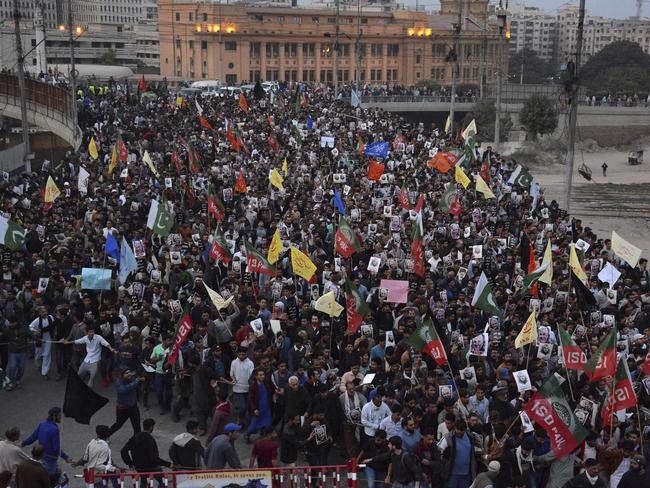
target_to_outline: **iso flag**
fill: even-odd
[[[169,236],[174,223],[172,214],[167,208],[166,202],[159,203],[157,200],[152,200],[146,226],[156,233],[163,237]]]
[[[496,304],[492,290],[490,285],[484,272],[482,272],[472,300],[472,307],[476,307],[493,315],[501,317],[502,315],[501,311]]]
[[[11,250],[19,250],[24,245],[26,233],[26,230],[14,222],[0,215],[0,244],[4,245]]]

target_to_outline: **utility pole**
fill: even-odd
[[[70,75],[71,97],[72,102],[71,107],[71,112],[73,124],[73,132],[75,140],[79,136],[76,93],[76,84],[77,72],[75,66],[74,39],[73,17],[72,6],[72,0],[67,0],[68,10],[68,25],[70,49],[70,69],[69,73]]]
[[[339,49],[340,27],[340,0],[336,0],[336,6],[335,29],[335,68],[334,78],[335,94],[335,99],[338,98],[339,86]]]
[[[522,51],[521,61],[520,76],[520,85],[523,85],[524,83],[524,73],[525,53],[525,48],[523,48]]]
[[[480,98],[483,99],[485,95],[486,71],[487,49],[487,41],[488,19],[488,13],[486,10],[483,28],[482,45],[482,56],[480,70],[481,71],[480,76],[481,76],[480,83]]]
[[[459,0],[458,5],[458,16],[457,23],[454,27],[454,46],[451,58],[452,64],[452,83],[449,115],[450,125],[450,133],[454,135],[455,97],[460,68],[459,61],[460,39],[460,35],[462,27],[463,11],[463,0]]]
[[[22,45],[20,24],[21,16],[18,0],[13,0],[15,28],[17,65],[20,99],[22,131],[24,150],[24,154],[23,159],[25,172],[31,173],[30,149],[29,128],[27,117],[27,100],[25,86],[24,63]]]
[[[361,38],[362,34],[361,27],[361,5],[360,0],[357,0],[357,26],[356,49],[356,70],[355,91],[359,97],[359,89],[361,74]]]
[[[565,194],[565,207],[567,212],[570,212],[570,207],[572,191],[572,184],[575,154],[575,143],[577,119],[578,101],[578,93],[580,85],[579,75],[581,64],[584,24],[586,0],[580,0],[579,13],[579,17],[577,27],[575,61],[574,72],[568,75],[572,77],[571,84],[570,102],[568,144]]]
[[[502,4],[500,3],[497,13],[499,32],[499,42],[497,46],[497,70],[496,105],[495,128],[495,145],[500,144],[500,127],[502,96],[502,68],[504,45],[504,39],[506,34],[507,26],[506,22],[507,16],[507,10],[502,8]]]

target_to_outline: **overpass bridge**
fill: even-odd
[[[27,119],[29,125],[57,135],[71,146],[77,148],[80,142],[80,132],[74,121],[71,103],[71,95],[67,90],[45,83],[31,79],[25,79],[25,95],[27,103]],[[0,116],[21,120],[21,102],[18,80],[17,76],[9,74],[0,74]],[[12,171],[23,165],[22,158],[16,161],[16,148],[10,148],[0,153],[0,165],[4,171]]]

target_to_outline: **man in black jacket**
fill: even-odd
[[[585,460],[584,465],[585,471],[573,478],[565,484],[563,488],[605,488],[606,486],[602,479],[599,476],[600,467],[597,461],[592,458]]]
[[[175,437],[169,449],[169,455],[173,464],[183,470],[196,470],[200,469],[202,460],[205,452],[200,442],[196,436],[199,430],[199,425],[197,421],[191,420],[186,423],[186,432],[180,434]]]
[[[132,467],[138,472],[158,472],[162,471],[162,466],[169,467],[174,467],[171,463],[160,458],[157,444],[152,434],[156,422],[151,418],[143,420],[143,431],[134,435],[121,450],[121,456],[127,466]],[[147,479],[143,477],[140,481],[140,488],[146,488],[147,484]],[[159,487],[162,486],[162,477],[156,477]]]
[[[390,461],[388,468],[388,472],[384,482],[388,486],[395,488],[419,488],[422,477],[422,471],[416,457],[402,448],[402,439],[398,436],[392,436],[388,442],[389,451],[378,455],[370,459],[366,460],[366,464],[375,464]]]

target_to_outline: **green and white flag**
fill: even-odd
[[[25,242],[26,230],[14,222],[0,215],[0,244],[4,245],[11,250],[18,250],[23,246]]]
[[[517,185],[524,188],[529,189],[531,185],[533,178],[531,174],[524,168],[518,164],[508,181],[508,185]]]
[[[146,226],[156,233],[163,237],[165,237],[169,235],[174,224],[173,214],[168,210],[166,202],[161,203],[156,200],[152,200]]]
[[[545,273],[549,265],[548,264],[544,264],[524,277],[523,282],[524,289],[527,290],[531,288]]]
[[[472,307],[476,307],[493,315],[501,317],[502,315],[501,311],[496,304],[492,290],[487,278],[484,272],[482,272],[472,300]]]

